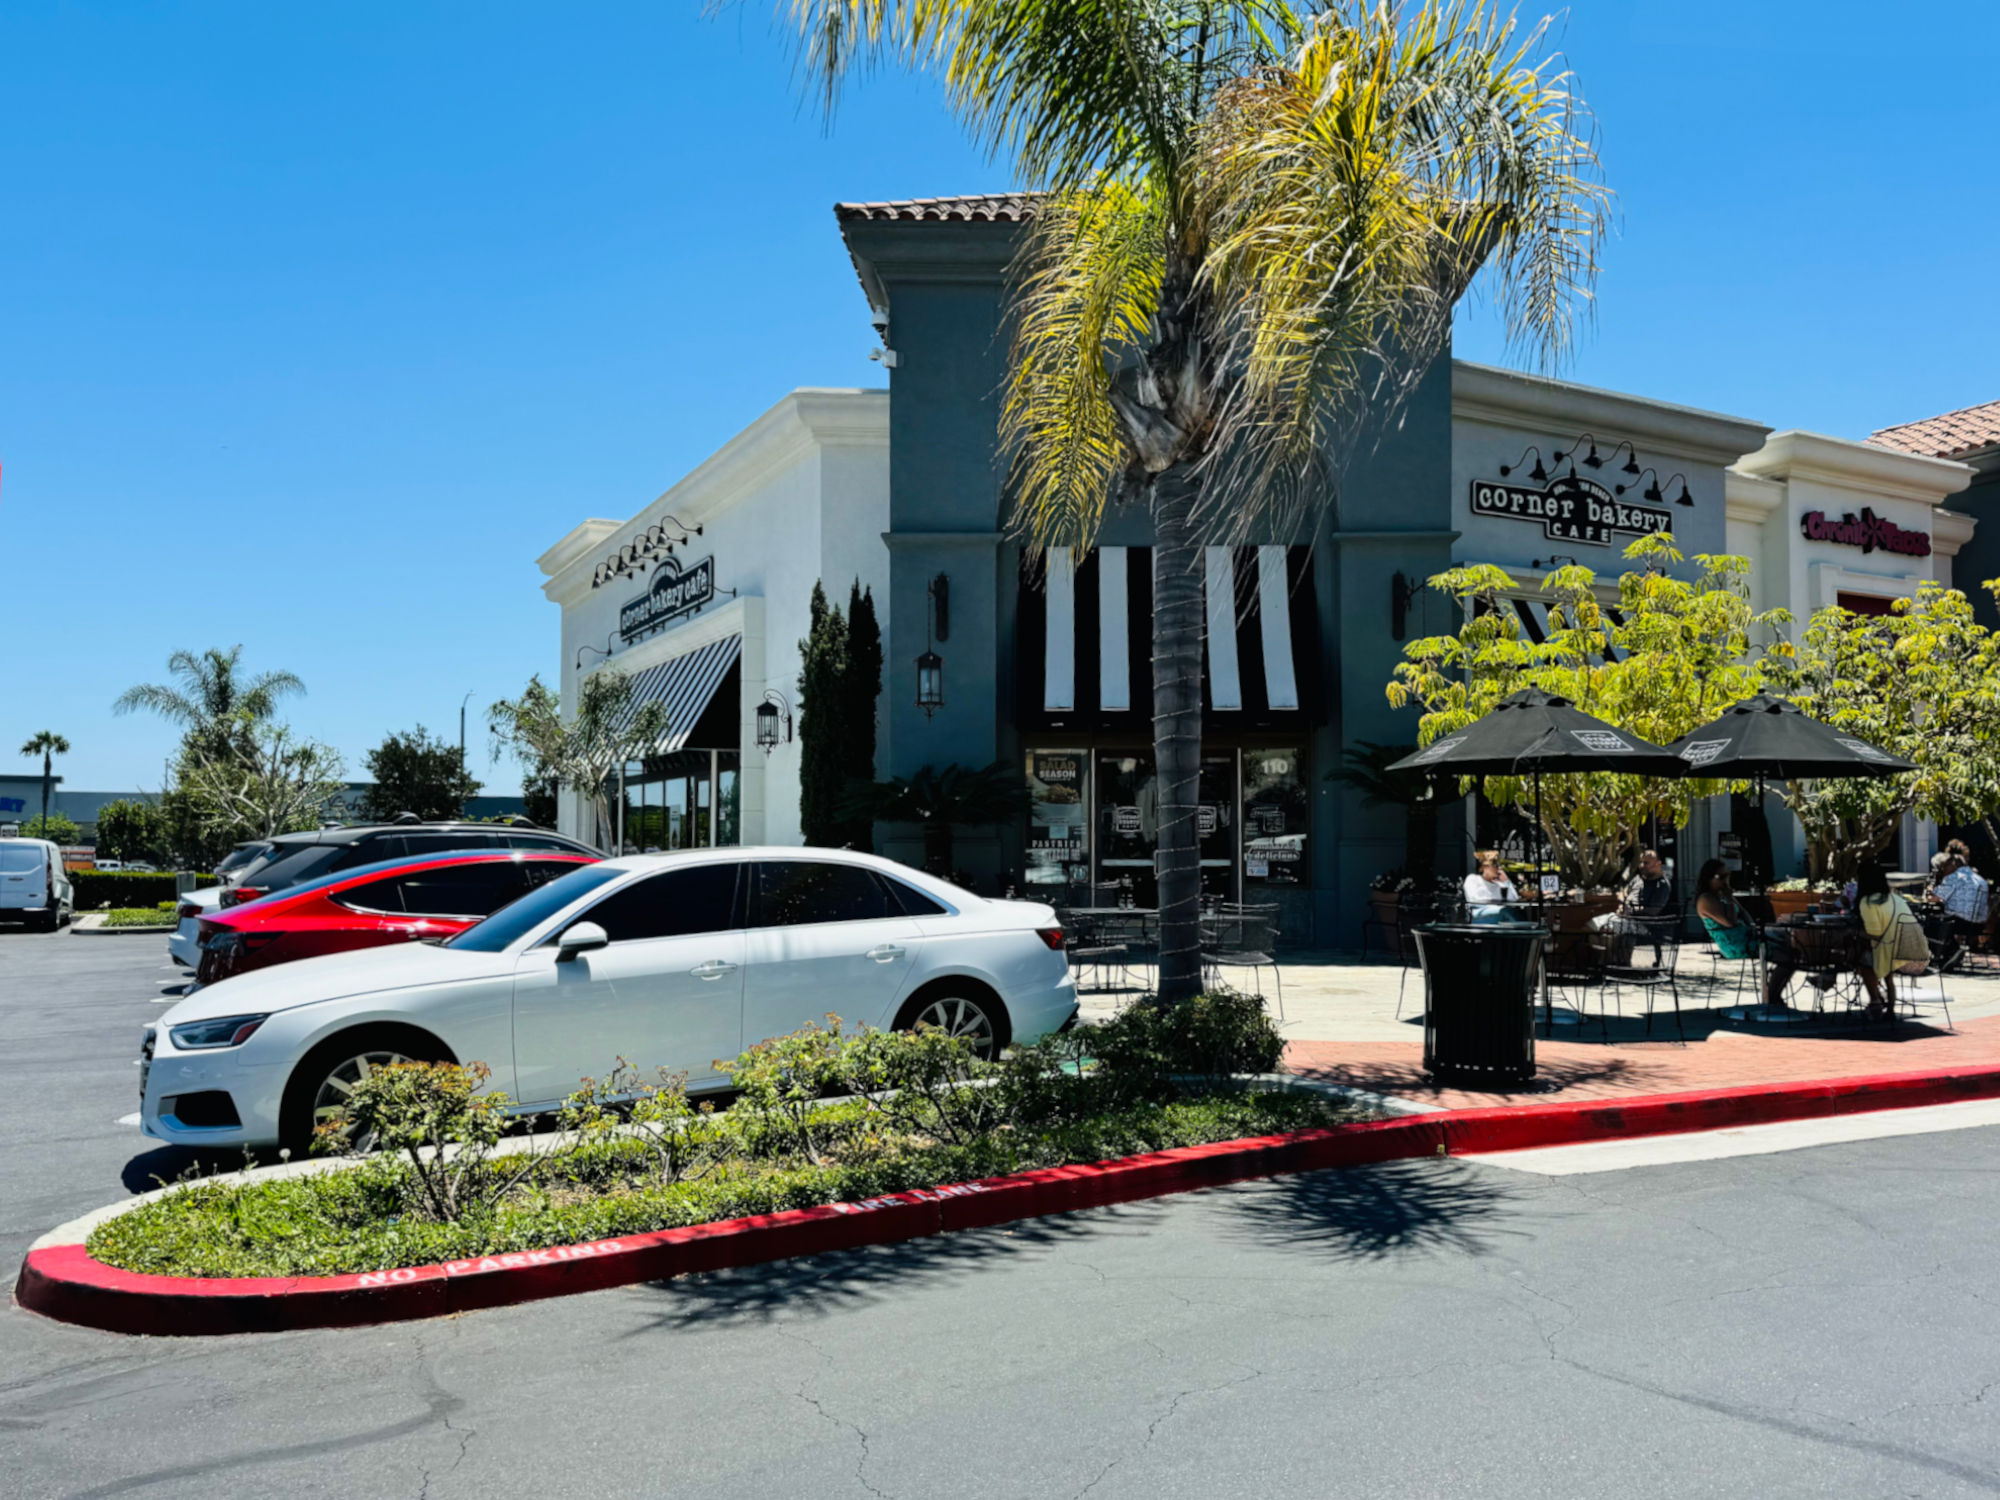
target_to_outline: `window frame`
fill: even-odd
[[[672,869],[641,872],[637,878],[620,883],[600,895],[589,905],[561,922],[542,939],[529,945],[531,949],[555,946],[566,931],[580,923],[594,920],[591,914],[607,903],[650,882],[673,876],[719,867],[730,867],[734,873],[729,925],[699,933],[665,934],[650,937],[621,939],[606,933],[611,946],[729,934],[746,930],[748,923],[746,880],[744,871],[753,862],[739,858],[701,861]]]
[[[755,871],[765,865],[780,866],[819,866],[852,871],[873,882],[884,903],[884,912],[879,916],[824,920],[807,923],[767,922],[763,920],[764,894],[761,887],[761,879],[754,875],[746,884],[739,886],[745,897],[746,930],[756,932],[796,928],[845,926],[855,922],[893,920],[916,920],[903,907],[901,900],[890,888],[889,880],[871,867],[843,861],[811,858],[779,859],[766,857],[742,862]]]

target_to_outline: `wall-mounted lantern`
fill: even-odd
[[[768,756],[776,745],[792,741],[793,721],[789,703],[783,694],[770,688],[756,708],[756,742]]]
[[[942,675],[943,661],[933,648],[933,639],[942,640],[949,635],[949,587],[947,575],[941,573],[927,585],[926,650],[917,660],[917,704],[929,718],[944,705]]]

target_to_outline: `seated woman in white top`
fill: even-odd
[[[1477,871],[1464,878],[1463,889],[1470,919],[1475,922],[1500,922],[1523,920],[1511,908],[1520,901],[1519,892],[1505,872],[1496,851],[1477,851]]]

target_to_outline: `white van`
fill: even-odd
[[[73,889],[65,871],[60,851],[54,843],[38,839],[0,838],[0,921],[22,920],[44,931],[53,931],[73,915]]]

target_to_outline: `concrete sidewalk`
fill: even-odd
[[[1644,996],[1628,986],[1623,995],[1624,1016],[1599,1017],[1607,997],[1592,989],[1582,1018],[1558,999],[1553,1028],[1537,1027],[1537,1058],[1543,1086],[1557,1085],[1562,1097],[1610,1097],[2000,1063],[2000,974],[1948,974],[1944,984],[1953,1029],[1948,1030],[1935,979],[1922,983],[1917,1017],[1892,1027],[1868,1026],[1841,1009],[1774,1020],[1733,988],[1731,967],[1711,982],[1707,949],[1690,947],[1684,954],[1679,982],[1684,1042],[1680,1041],[1666,995],[1659,995],[1650,1039],[1645,1032]],[[1423,977],[1412,969],[1399,1001],[1400,967],[1338,955],[1286,955],[1281,968],[1287,1067],[1317,1079],[1452,1107],[1494,1104],[1523,1096],[1435,1087],[1421,1071]],[[1136,984],[1124,990],[1086,990],[1083,996],[1085,1017],[1109,1015],[1142,992]],[[1268,968],[1259,977],[1272,1014],[1277,1012],[1276,989]]]

